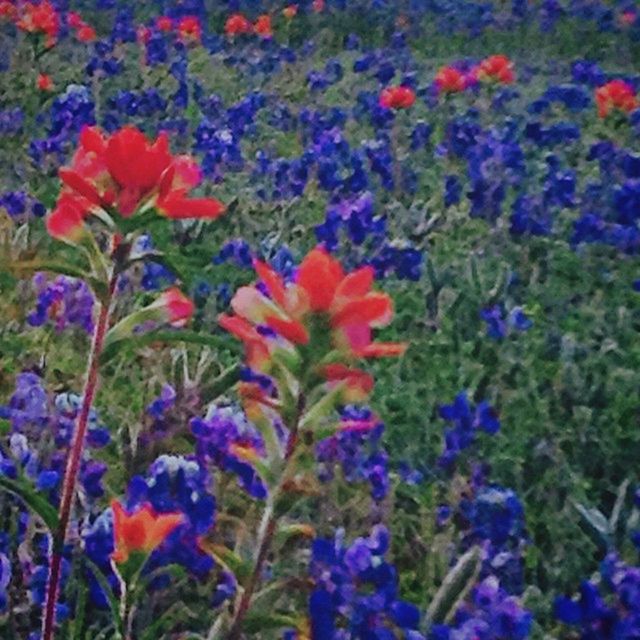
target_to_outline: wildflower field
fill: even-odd
[[[640,627],[640,5],[630,0],[250,0],[0,0],[0,640],[639,640]]]

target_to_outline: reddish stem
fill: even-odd
[[[52,640],[54,636],[55,616],[59,595],[63,548],[66,538],[84,446],[89,414],[98,385],[99,361],[108,327],[111,303],[117,278],[114,274],[110,282],[108,296],[101,304],[98,320],[93,337],[93,341],[88,364],[82,403],[67,460],[58,515],[59,517],[57,530],[53,532],[42,631],[42,640]]]

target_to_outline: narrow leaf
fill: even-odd
[[[19,498],[35,513],[40,516],[51,533],[55,532],[58,526],[58,515],[57,511],[42,494],[37,491],[25,478],[12,479],[0,474],[0,488],[1,488]]]
[[[427,611],[426,618],[430,623],[443,623],[454,614],[458,604],[468,593],[475,583],[481,566],[481,549],[476,546],[465,553],[448,573],[433,599]]]

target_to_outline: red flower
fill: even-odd
[[[640,106],[634,90],[632,86],[622,80],[616,79],[596,89],[595,94],[599,117],[603,118],[609,115],[612,111],[617,110],[625,113],[629,113]]]
[[[325,0],[313,0],[312,4],[312,8],[315,13],[320,13],[324,10],[325,6]]]
[[[202,35],[202,27],[199,18],[195,16],[185,16],[179,21],[177,29],[180,39],[195,42],[200,42]]]
[[[38,4],[27,2],[21,7],[20,16],[16,24],[22,30],[31,33],[43,33],[46,37],[46,46],[50,47],[54,45],[59,31],[59,16],[51,2],[49,0],[45,0]]]
[[[406,345],[372,342],[372,329],[388,324],[393,315],[392,302],[388,295],[371,290],[374,278],[372,267],[364,267],[348,274],[344,273],[341,264],[320,248],[310,252],[300,265],[293,283],[287,286],[276,272],[265,263],[259,261],[254,264],[267,296],[257,287],[242,287],[236,293],[231,304],[236,316],[221,316],[220,324],[246,344],[248,365],[259,369],[268,362],[270,352],[288,346],[272,339],[259,327],[267,327],[290,345],[322,344],[349,357],[377,357],[402,354]],[[325,374],[331,373],[332,379],[337,379],[337,369],[325,369]],[[353,377],[341,369],[342,379]],[[329,334],[330,340],[326,341],[325,334]]]
[[[414,92],[410,87],[402,86],[385,88],[380,94],[379,103],[381,107],[389,109],[406,109],[410,107],[414,104],[416,97]]]
[[[84,221],[88,211],[85,201],[70,194],[62,194],[59,198],[55,208],[47,217],[46,222],[46,227],[49,234],[56,239],[71,243],[76,243],[81,237],[84,231]]]
[[[96,37],[96,32],[93,27],[86,24],[77,30],[76,35],[79,41],[87,43],[95,41]]]
[[[263,15],[259,16],[255,23],[254,27],[255,33],[265,38],[271,38],[273,34],[271,18],[267,13]]]
[[[129,217],[142,206],[155,207],[166,216],[173,218],[217,218],[225,211],[224,205],[215,199],[190,199],[187,194],[201,182],[201,172],[196,163],[189,156],[174,156],[170,153],[167,136],[163,133],[152,143],[136,127],[128,126],[107,137],[96,127],[86,127],[81,133],[79,146],[73,158],[71,166],[61,168],[59,172],[60,178],[67,187],[93,204],[105,209],[115,208],[123,217]]]
[[[128,514],[119,502],[115,500],[111,503],[114,519],[114,542],[115,550],[112,555],[112,559],[119,564],[127,561],[131,553],[138,552],[148,554],[155,550],[184,520],[183,515],[179,513],[157,514],[151,505],[147,504],[132,514]]]
[[[162,293],[154,305],[162,309],[166,312],[166,316],[167,322],[176,327],[180,327],[185,326],[192,317],[195,310],[195,304],[176,287],[173,287]]]
[[[37,87],[39,90],[48,92],[53,90],[53,82],[50,76],[44,73],[40,73],[37,78]]]
[[[504,84],[512,84],[515,80],[515,75],[513,69],[513,64],[506,55],[493,55],[482,61],[475,71],[479,80],[492,80]]]
[[[167,16],[159,16],[156,21],[156,26],[158,30],[165,32],[171,32],[173,29],[173,22],[171,18]]]
[[[6,18],[13,19],[16,17],[17,9],[15,5],[9,0],[0,0],[0,18]]]
[[[253,27],[251,23],[244,15],[238,13],[230,16],[227,20],[224,28],[226,35],[233,36],[247,34],[251,34],[253,30]]]
[[[74,11],[69,11],[67,15],[67,20],[69,27],[76,29],[84,25],[84,22],[81,17],[80,14]]]
[[[443,67],[436,73],[435,82],[439,92],[450,93],[463,92],[469,85],[469,79],[465,73],[454,67],[449,66]]]

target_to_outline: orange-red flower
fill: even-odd
[[[37,88],[42,91],[48,92],[53,90],[53,82],[50,76],[44,73],[40,73],[37,78]]]
[[[308,254],[299,267],[294,282],[287,286],[280,276],[265,263],[256,260],[255,267],[263,288],[243,287],[238,290],[231,303],[235,316],[221,315],[220,324],[245,343],[249,365],[258,369],[263,368],[273,350],[283,346],[269,337],[269,332],[273,332],[288,345],[325,344],[326,348],[344,354],[347,358],[397,356],[404,352],[406,345],[394,343],[375,343],[372,338],[372,329],[388,325],[393,315],[392,301],[387,294],[373,291],[374,272],[370,266],[345,274],[340,263],[321,248],[316,248]],[[366,390],[368,383],[358,370],[332,365],[322,371],[328,380],[344,380],[355,381]]]
[[[38,4],[27,2],[20,7],[19,17],[16,23],[17,27],[25,32],[37,34],[38,33],[44,34],[46,38],[45,44],[48,48],[55,44],[60,25],[59,16],[52,3],[48,0],[44,0]]]
[[[282,13],[283,13],[284,17],[289,20],[293,19],[297,14],[298,12],[298,5],[296,4],[292,4],[285,7],[285,8]]]
[[[179,35],[182,41],[200,42],[202,35],[202,27],[199,18],[196,16],[185,16],[179,21],[177,29]]]
[[[599,117],[603,118],[609,115],[613,111],[617,110],[625,113],[629,113],[640,106],[634,90],[632,86],[622,80],[616,79],[596,89],[595,94]]]
[[[224,29],[227,36],[233,36],[247,34],[251,34],[253,30],[253,26],[249,20],[243,15],[239,13],[235,13],[227,18]]]
[[[492,55],[481,62],[476,69],[475,72],[479,80],[487,80],[505,84],[512,84],[515,80],[515,74],[513,68],[513,63],[506,55]]]
[[[255,33],[265,38],[270,38],[273,36],[272,23],[270,15],[265,14],[260,16],[259,16],[254,25]]]
[[[70,165],[59,170],[60,177],[67,188],[87,201],[87,208],[96,207],[116,211],[124,217],[128,217],[141,208],[154,207],[169,218],[197,218],[216,219],[226,210],[223,204],[212,198],[189,198],[187,194],[201,182],[201,172],[194,160],[187,156],[171,156],[167,135],[162,132],[155,141],[149,141],[141,131],[131,126],[127,126],[107,137],[98,127],[85,127],[81,133],[79,146]]]
[[[447,66],[439,69],[435,78],[435,84],[439,92],[446,93],[455,93],[464,91],[469,85],[469,78],[465,73],[454,67]]]
[[[127,561],[131,553],[140,552],[148,554],[155,550],[183,521],[183,515],[178,513],[157,514],[148,503],[132,514],[127,513],[119,502],[115,500],[111,503],[114,519],[114,542],[115,550],[112,555],[112,559],[119,564]]]
[[[381,107],[393,109],[406,109],[412,106],[415,102],[416,97],[414,92],[410,87],[404,86],[398,86],[394,87],[389,87],[383,90],[380,95],[379,102]]]

